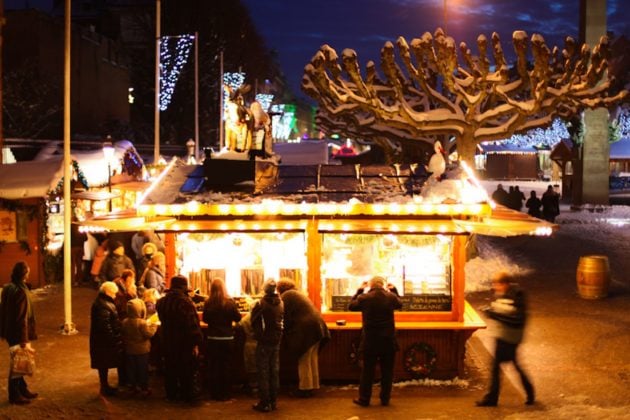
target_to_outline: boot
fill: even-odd
[[[22,396],[28,399],[34,399],[38,397],[38,393],[34,392],[30,392],[28,389],[27,383],[25,381],[23,377],[19,378],[19,391]]]
[[[20,378],[13,379],[9,379],[8,387],[9,395],[9,401],[11,404],[22,405],[29,404],[30,400],[24,397],[20,392]]]

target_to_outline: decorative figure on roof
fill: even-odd
[[[251,150],[252,138],[252,132],[254,121],[253,115],[245,105],[243,95],[250,91],[251,85],[244,84],[240,87],[235,89],[227,85],[225,87],[229,93],[229,99],[227,103],[227,109],[225,125],[226,146],[228,150],[240,152]]]
[[[260,102],[254,101],[250,106],[250,111],[254,119],[252,139],[252,150],[249,152],[264,158],[270,157],[273,153],[272,148],[272,140],[271,119],[268,114],[264,111]]]
[[[427,166],[427,172],[431,173],[431,177],[435,178],[436,180],[440,180],[446,169],[446,161],[444,155],[444,150],[442,147],[441,143],[438,139],[434,144],[434,153],[431,157]]]
[[[454,39],[439,28],[432,34],[428,32],[410,42],[400,36],[395,44],[387,41],[381,51],[380,74],[375,63],[369,60],[364,71],[360,67],[356,52],[346,48],[339,57],[336,51],[328,45],[323,45],[306,66],[301,89],[319,103],[318,123],[323,131],[373,139],[386,150],[390,150],[387,142],[395,141],[401,144],[428,143],[431,136],[446,135],[455,139],[459,158],[472,165],[477,144],[485,141],[500,140],[539,127],[548,127],[556,117],[569,118],[586,108],[611,107],[627,96],[628,92],[617,88],[607,70],[610,56],[608,38],[604,36],[594,47],[582,46],[567,36],[564,48],[548,48],[542,36],[535,33],[530,39],[524,31],[514,31],[512,41],[517,58],[514,67],[507,64],[498,34],[494,33],[490,40],[483,34],[477,38],[477,57],[463,41],[458,48]],[[445,148],[451,150],[450,143]]]

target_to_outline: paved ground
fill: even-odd
[[[58,332],[63,320],[63,296],[60,288],[51,288],[37,296],[38,330],[40,337],[35,344],[38,354],[38,372],[29,382],[42,396],[28,407],[10,406],[6,400],[6,381],[0,382],[0,418],[22,419],[47,418],[166,418],[255,418],[382,419],[449,419],[453,418],[490,419],[504,418],[605,419],[630,418],[630,274],[630,244],[590,240],[574,228],[562,229],[552,238],[483,239],[486,243],[502,250],[521,266],[532,268],[521,282],[529,292],[531,320],[522,352],[523,364],[530,373],[537,390],[538,402],[534,407],[524,407],[521,389],[510,385],[513,373],[509,369],[498,408],[476,408],[473,403],[483,395],[488,375],[490,341],[486,331],[477,332],[469,341],[465,377],[460,384],[395,386],[390,407],[357,408],[350,401],[356,394],[356,385],[327,385],[312,399],[295,399],[283,392],[279,401],[279,410],[270,415],[254,413],[251,409],[254,398],[238,393],[234,401],[226,403],[204,401],[196,408],[164,402],[160,377],[152,376],[154,395],[145,401],[121,398],[103,398],[98,395],[98,379],[95,371],[89,369],[88,337],[89,329],[89,307],[96,292],[87,288],[73,288],[73,315],[79,334],[65,337]],[[579,257],[593,251],[610,255],[613,281],[610,297],[600,300],[584,300],[576,295],[575,271]],[[480,292],[467,296],[474,307],[488,304],[490,293]],[[6,346],[0,346],[0,372],[7,372],[8,352]]]

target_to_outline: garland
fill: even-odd
[[[405,371],[411,375],[414,379],[429,377],[435,368],[437,363],[437,353],[429,344],[422,342],[417,342],[408,347],[403,358],[403,364]]]
[[[83,172],[79,167],[77,160],[72,160],[73,173],[76,174],[78,182],[87,190],[89,187],[88,181]],[[63,191],[64,177],[61,178],[56,187],[51,191],[50,190],[50,195],[59,195],[59,193]]]

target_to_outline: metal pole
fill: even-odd
[[[159,107],[160,97],[160,43],[161,29],[160,25],[161,15],[161,0],[156,0],[156,35],[155,58],[155,98],[154,121],[154,164],[158,163],[160,155],[160,111]]]
[[[64,170],[63,192],[64,202],[64,251],[63,255],[64,259],[64,324],[62,333],[68,335],[78,333],[72,320],[72,301],[71,296],[72,290],[71,253],[71,224],[72,208],[70,191],[72,174],[71,173],[72,163],[70,153],[70,98],[71,42],[71,0],[65,0],[65,9],[64,32],[65,36],[64,43],[64,143],[64,158],[63,162]]]
[[[199,36],[198,32],[195,32],[195,97],[195,146],[194,155],[197,162],[199,161],[199,44],[198,40]]]
[[[444,0],[443,4],[444,20],[444,32],[446,35],[447,31],[447,0]]]
[[[223,77],[223,49],[220,52],[220,69],[219,82],[220,84],[219,95],[219,146],[220,150],[222,150],[224,146],[224,126],[223,117],[224,113],[223,92],[224,88]]]
[[[108,160],[107,164],[108,174],[108,191],[110,195],[108,204],[108,208],[110,213],[112,212],[112,199],[111,195],[112,191],[111,172],[111,164],[109,160]]]
[[[0,0],[0,111],[3,110],[3,85],[2,87],[3,73],[2,71],[3,67],[3,31],[5,23],[4,10],[4,0]],[[3,150],[4,144],[3,121],[3,112],[0,112],[0,165],[4,164],[4,159]]]

